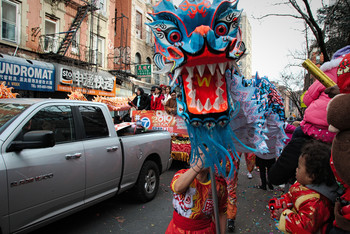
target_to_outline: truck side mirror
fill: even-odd
[[[39,130],[35,131],[30,131],[24,134],[23,136],[23,140],[16,140],[12,142],[9,146],[6,151],[9,152],[17,152],[26,149],[44,148],[53,147],[55,144],[55,140],[53,131],[45,130]]]

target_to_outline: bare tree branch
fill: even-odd
[[[254,17],[252,18],[260,20],[271,16],[281,16],[285,17],[285,16],[294,18],[299,19],[304,19],[300,16],[298,16],[290,14],[276,14],[270,13],[272,14],[267,14],[260,17]]]

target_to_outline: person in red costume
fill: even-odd
[[[164,96],[161,94],[162,90],[160,87],[156,87],[155,90],[154,94],[151,97],[151,110],[164,110],[164,105],[162,103],[163,98],[164,100]]]
[[[297,182],[291,186],[288,193],[285,194],[280,198],[283,202],[282,208],[277,208],[271,211],[272,217],[277,217],[279,221],[278,229],[283,232],[292,233],[326,233],[327,228],[332,220],[333,204],[337,196],[338,187],[329,164],[331,150],[329,145],[318,141],[312,140],[305,145],[299,158],[298,166],[296,173]]]
[[[350,44],[336,52],[336,55],[338,53],[342,59],[337,69],[338,80],[337,85],[326,89],[325,91],[332,99],[327,107],[327,120],[329,124],[329,130],[337,134],[332,143],[332,155],[330,163],[334,174],[338,182],[343,187],[344,192],[335,204],[334,214],[335,216],[334,226],[329,233],[334,234],[350,233],[350,189],[349,156],[349,149],[348,144],[350,137],[349,110],[350,112]]]
[[[173,208],[174,206],[173,218],[169,224],[165,234],[178,234],[182,233],[191,234],[211,234],[216,233],[216,229],[213,217],[214,217],[214,207],[211,186],[211,178],[209,178],[209,168],[203,167],[204,153],[199,149],[200,158],[199,158],[196,163],[191,164],[191,169],[183,169],[177,172],[174,176],[170,186],[173,193]],[[226,224],[227,194],[226,183],[224,179],[220,177],[215,177],[219,207],[219,213],[220,233],[225,234]]]

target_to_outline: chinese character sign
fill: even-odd
[[[144,64],[142,65],[136,65],[135,68],[136,74],[138,78],[151,78],[152,70],[152,65],[150,64]]]

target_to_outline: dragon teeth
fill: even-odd
[[[193,86],[192,87],[192,82],[193,81],[189,82],[187,86],[189,90],[192,90]]]
[[[221,87],[224,83],[222,79],[223,77],[219,72],[219,70],[217,70],[217,78],[216,85],[217,87]]]
[[[198,65],[196,66],[198,71],[198,72],[201,77],[203,76],[205,69],[205,65]]]
[[[220,101],[218,96],[215,100],[214,105],[213,104],[214,109],[219,110],[220,106]]]
[[[213,76],[215,72],[216,64],[209,64],[207,65],[209,69],[212,76]]]
[[[203,106],[199,99],[197,101],[197,106],[196,106],[198,111],[201,112],[202,112],[203,108]]]
[[[216,110],[219,110],[220,106],[220,104],[221,104],[225,102],[223,97],[222,95],[224,92],[224,90],[218,87],[216,91],[217,98],[216,98],[214,103],[213,106]]]
[[[195,90],[191,90],[188,95],[190,98],[191,96],[191,102],[190,107],[196,107],[196,100],[195,99],[196,95],[196,91]]]
[[[187,82],[187,79],[191,79],[193,77],[193,73],[194,67],[186,67],[186,68],[188,72],[188,76],[186,80]]]
[[[222,95],[224,92],[224,90],[219,87],[218,86],[215,92],[216,94],[219,98],[223,96]]]
[[[208,111],[212,108],[212,106],[209,98],[208,97],[204,106],[204,109]]]
[[[221,74],[224,75],[227,63],[228,62],[223,62],[225,63],[220,63],[218,64]]]

